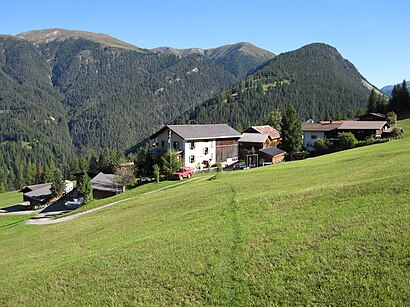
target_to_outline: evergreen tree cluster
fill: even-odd
[[[395,111],[393,112],[398,113],[410,110],[410,94],[408,88],[408,86],[406,80],[403,80],[402,84],[398,84],[393,87],[392,94],[390,99],[388,109],[391,111]]]
[[[364,79],[350,62],[344,59],[334,48],[324,44],[312,44],[291,52],[284,53],[269,61],[264,67],[223,91],[216,97],[207,101],[193,110],[185,113],[175,121],[179,123],[227,123],[234,127],[241,127],[245,128],[261,122],[261,119],[266,119],[273,110],[277,109],[283,112],[291,105],[295,107],[302,120],[340,119],[355,116],[357,112],[365,112],[370,90],[364,85]]]
[[[372,90],[368,101],[367,112],[386,113],[390,112],[399,113],[404,112],[410,110],[410,95],[407,84],[406,80],[403,80],[402,84],[398,84],[394,85],[390,99],[388,99],[386,95],[382,94],[378,94],[374,89]]]
[[[389,102],[385,94],[377,94],[375,90],[373,88],[372,90],[369,98],[367,110],[370,113],[386,113],[389,108]]]
[[[41,183],[48,183],[53,181],[53,173],[58,169],[62,171],[64,178],[68,179],[70,171],[70,159],[66,154],[51,144],[45,146],[41,143],[28,144],[23,142],[14,142],[8,141],[0,144],[0,191],[3,192],[9,190],[19,189],[26,185],[31,185]]]

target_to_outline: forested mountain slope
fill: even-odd
[[[335,48],[325,44],[315,43],[290,52],[283,53],[268,62],[265,66],[243,80],[236,83],[231,87],[221,92],[221,94],[199,106],[194,110],[181,116],[178,122],[190,122],[207,123],[226,122],[235,127],[245,127],[265,116],[274,109],[284,110],[290,105],[294,105],[303,120],[310,118],[317,120],[328,117],[333,118],[343,117],[354,114],[357,110],[365,108],[372,87],[348,60],[344,59]]]
[[[53,163],[63,168],[74,155],[74,151],[68,127],[68,114],[62,103],[64,96],[52,86],[50,76],[50,68],[42,56],[37,52],[32,44],[23,40],[8,36],[0,36],[0,190],[18,187],[25,183],[23,177],[27,176],[34,177],[45,165]]]
[[[90,155],[92,151],[98,153],[104,147],[125,149],[152,132],[159,126],[170,121],[186,110],[192,108],[213,96],[223,88],[230,86],[237,78],[203,55],[194,55],[181,58],[175,55],[159,54],[146,50],[121,45],[115,39],[111,40],[103,36],[91,37],[89,33],[82,35],[68,31],[51,39],[57,29],[32,33],[25,33],[19,36],[30,40],[12,36],[0,36],[0,43],[0,149],[3,157],[13,154],[16,162],[1,161],[0,179],[4,187],[11,188],[18,187],[22,184],[16,179],[19,168],[26,169],[30,162],[39,167],[51,163],[61,166],[66,165],[75,152]],[[36,148],[42,148],[43,154],[35,154]]]

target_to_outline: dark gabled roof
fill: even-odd
[[[168,128],[175,133],[185,140],[189,141],[190,140],[218,139],[231,138],[240,138],[241,134],[237,131],[226,124],[204,124],[202,125],[169,125],[165,126],[150,137],[152,139],[154,138]]]
[[[239,138],[239,142],[252,143],[264,143],[269,137],[270,136],[266,134],[252,133],[243,133],[240,139]]]
[[[265,134],[269,135],[272,140],[280,138],[281,136],[279,131],[269,125],[265,125],[261,126],[252,126],[243,132],[246,133],[252,133],[252,130],[257,132],[261,134]]]
[[[340,122],[336,123],[323,123],[325,124],[319,123],[302,123],[302,131],[311,132],[326,132],[334,130],[338,128],[341,124]]]
[[[365,114],[359,117],[359,119],[369,117],[369,115],[373,116],[374,117],[380,118],[380,120],[385,120],[387,119],[387,115],[380,113],[369,113]]]
[[[385,121],[344,121],[338,128],[338,130],[378,130],[383,129],[383,127],[388,123]]]
[[[117,176],[113,174],[105,174],[101,172],[95,176],[91,181],[93,189],[97,190],[110,191],[114,192],[118,191],[122,191],[122,189],[123,185],[116,183],[116,178]]]
[[[258,151],[273,157],[283,154],[287,153],[286,152],[282,150],[277,148],[278,147],[266,147],[268,148],[261,149]]]
[[[21,192],[25,193],[39,189],[50,185],[51,187],[51,183],[43,183],[41,184],[31,185],[23,187],[19,192]]]
[[[47,200],[51,199],[52,195],[51,190],[51,184],[49,183],[47,184],[42,184],[43,186],[32,191],[23,194],[27,198],[42,202]]]

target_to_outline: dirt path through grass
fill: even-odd
[[[102,206],[77,213],[59,218],[53,219],[54,217],[47,214],[40,214],[32,219],[26,221],[26,224],[33,225],[44,225],[55,224],[64,222],[75,219],[83,215],[88,214],[95,211],[100,210],[113,205],[132,199],[130,198],[124,198],[126,199],[119,200]],[[204,180],[210,177],[204,177],[202,178],[196,178],[186,181],[181,182],[168,186],[155,190],[146,192],[140,195],[148,195],[154,193],[159,192],[163,190],[182,185],[193,181]]]

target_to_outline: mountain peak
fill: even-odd
[[[166,53],[184,57],[193,54],[199,54],[207,57],[212,60],[237,77],[241,78],[254,71],[258,67],[276,56],[274,53],[258,47],[248,42],[241,42],[233,44],[229,44],[214,48],[207,49],[197,48],[193,48],[181,49],[169,47],[159,47],[150,50],[157,53]]]
[[[134,50],[142,50],[137,47],[128,43],[122,41],[106,34],[89,32],[87,31],[74,30],[70,30],[58,28],[53,28],[49,29],[35,30],[21,33],[16,35],[19,38],[24,39],[31,42],[39,44],[45,44],[54,41],[63,41],[69,39],[77,39],[81,38],[93,41],[107,46],[125,49]]]
[[[240,42],[235,44],[229,44],[225,45],[215,48],[206,50],[207,55],[212,59],[217,59],[227,55],[227,54],[240,51],[257,58],[263,58],[270,59],[276,56],[273,53],[264,49],[258,47],[248,42]]]

